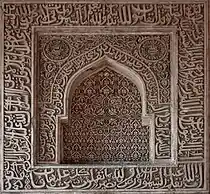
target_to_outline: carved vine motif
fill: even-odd
[[[170,158],[171,154],[170,131],[170,116],[169,103],[171,98],[170,93],[170,62],[168,61],[169,53],[165,54],[165,60],[161,61],[154,61],[153,67],[148,67],[147,63],[135,58],[139,58],[128,54],[112,46],[114,41],[119,48],[122,44],[125,44],[128,39],[133,46],[133,50],[138,56],[138,51],[141,41],[154,38],[156,40],[161,41],[165,48],[169,48],[170,39],[168,35],[146,35],[96,35],[88,36],[82,35],[54,36],[40,35],[38,48],[39,48],[41,54],[39,64],[40,73],[39,84],[39,102],[40,106],[37,108],[40,110],[39,119],[40,124],[38,123],[40,134],[40,144],[39,161],[51,161],[55,160],[55,145],[56,115],[63,114],[64,112],[64,93],[69,79],[79,70],[104,56],[107,56],[131,68],[141,76],[144,81],[146,88],[146,92],[148,107],[148,113],[155,113],[159,107],[159,104],[164,103],[163,107],[165,110],[160,114],[155,115],[158,124],[156,132],[159,136],[156,145],[156,158]],[[60,64],[54,62],[45,57],[43,50],[45,49],[45,45],[55,39],[65,40],[73,47],[72,54],[65,62],[60,62]],[[166,126],[158,117],[164,117],[168,123]],[[88,48],[87,46],[90,41],[93,48]],[[46,124],[51,126],[50,130],[45,128]],[[100,43],[99,45],[98,39],[100,39]],[[161,150],[161,146],[165,148]],[[74,44],[72,40],[76,42]]]
[[[206,180],[204,175],[205,163],[199,162],[193,163],[193,161],[203,161],[204,157],[204,74],[205,67],[204,62],[204,16],[205,3],[176,4],[121,4],[123,3],[115,4],[68,3],[37,4],[33,3],[31,4],[4,4],[4,118],[4,190],[50,189],[112,189],[141,190],[154,189],[158,191],[163,189],[170,192],[169,189],[188,190],[205,189]],[[178,43],[178,68],[179,72],[178,86],[179,100],[178,113],[178,159],[179,163],[177,167],[155,167],[121,168],[117,169],[111,168],[89,168],[85,169],[75,168],[62,169],[58,168],[35,168],[31,169],[31,165],[32,133],[31,103],[32,57],[32,26],[84,26],[128,26],[132,25],[141,26],[149,25],[166,27],[167,26],[173,26],[177,27]],[[161,115],[167,108],[163,108],[157,107],[157,111]],[[46,136],[53,141],[53,136],[48,137],[45,132],[41,136]],[[68,71],[68,68],[64,68],[63,71]],[[45,106],[45,112],[49,107]],[[52,151],[52,158],[55,153]],[[55,89],[59,85],[55,85]],[[157,118],[162,120],[162,117]]]
[[[63,147],[64,163],[91,163],[103,161],[105,162],[148,161],[149,159],[149,130],[148,126],[143,126],[141,119],[142,114],[141,95],[139,92],[137,87],[129,80],[113,70],[106,67],[82,81],[76,88],[72,97],[72,101],[69,104],[70,110],[69,115],[68,124],[64,125],[63,132]]]

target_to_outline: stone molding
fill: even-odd
[[[189,1],[189,3],[176,2],[172,3],[160,3],[154,1],[149,4],[145,2],[113,2],[99,3],[83,2],[61,3],[10,2],[5,1],[2,6],[4,21],[4,28],[0,27],[4,41],[4,48],[1,54],[4,64],[2,68],[3,75],[1,79],[4,87],[1,98],[2,106],[3,145],[2,162],[2,192],[23,192],[32,191],[36,192],[87,191],[134,192],[162,193],[160,192],[173,193],[187,192],[192,193],[208,193],[209,189],[208,162],[208,139],[209,135],[207,130],[208,122],[208,104],[207,100],[208,86],[207,48],[208,32],[208,6],[206,1]],[[170,68],[173,68],[173,64],[177,64],[171,74],[176,76],[178,70],[177,88],[170,90],[174,100],[171,113],[176,121],[176,115],[174,109],[178,111],[178,122],[173,125],[177,127],[177,142],[177,149],[175,141],[171,141],[171,151],[175,151],[173,157],[169,153],[168,158],[172,165],[163,165],[159,162],[152,165],[123,165],[108,166],[60,165],[57,155],[56,140],[55,134],[51,133],[48,144],[55,142],[54,147],[48,147],[52,152],[50,160],[44,164],[38,163],[37,152],[40,157],[40,150],[33,149],[38,141],[34,135],[37,131],[36,110],[37,104],[36,100],[39,93],[35,92],[36,85],[34,76],[38,71],[33,68],[38,61],[32,56],[37,54],[36,39],[36,29],[41,29],[38,34],[50,29],[52,35],[55,31],[55,36],[71,29],[76,33],[83,29],[87,29],[87,34],[92,34],[88,29],[101,29],[96,33],[100,34],[102,29],[104,33],[108,33],[110,28],[114,29],[120,28],[133,29],[132,25],[137,29],[145,28],[144,32],[155,35],[149,29],[163,28],[163,31],[169,27],[175,32],[178,42],[176,51],[176,45],[172,44],[175,50],[170,50],[170,57],[177,51],[177,60],[170,59]],[[64,42],[62,47],[64,56],[56,55],[56,53],[45,54],[49,59],[57,61],[55,65],[62,65],[61,61],[69,58],[73,51],[68,47],[68,43]],[[60,111],[58,115],[64,114],[58,108],[45,106],[45,111]],[[147,58],[149,64],[158,59],[154,55]],[[68,71],[73,63],[69,61],[62,71]],[[135,61],[131,54],[127,54],[119,49],[118,52],[130,57],[129,60]],[[140,53],[139,61],[144,61],[148,54]],[[149,45],[146,39],[139,44]],[[148,49],[139,49],[139,52],[146,52]],[[87,64],[91,64],[91,60],[87,58]],[[63,99],[56,98],[60,102],[64,103]],[[165,56],[161,53],[160,61]],[[74,62],[79,62],[80,59],[72,60]],[[51,52],[52,45],[47,50]],[[45,152],[41,152],[43,157],[45,157]],[[60,87],[58,80],[56,87]],[[179,92],[176,99],[176,92]],[[52,98],[56,97],[56,93]]]

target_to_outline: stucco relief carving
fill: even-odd
[[[149,127],[142,123],[142,108],[141,95],[136,85],[132,83],[129,79],[118,73],[105,64],[103,68],[83,80],[73,91],[73,95],[69,106],[68,123],[64,124],[63,133],[63,158],[64,162],[80,164],[78,163],[110,162],[149,161]]]
[[[195,192],[208,192],[207,160],[206,146],[207,138],[207,88],[204,84],[207,79],[206,53],[207,27],[207,4],[201,1],[194,3],[114,3],[34,3],[3,3],[4,27],[4,78],[3,113],[4,129],[3,162],[4,166],[2,183],[4,191],[26,192],[31,189],[40,192],[58,190],[78,191],[85,190],[98,191],[106,189],[112,191],[175,192],[179,193],[184,191]],[[140,76],[145,86],[145,96],[146,102],[141,108],[143,113],[144,107],[148,115],[153,115],[153,119],[145,119],[142,123],[153,120],[153,126],[148,124],[149,138],[148,142],[154,142],[148,153],[149,157],[147,163],[139,165],[141,158],[133,165],[116,166],[107,164],[107,166],[71,165],[62,165],[58,154],[62,147],[58,135],[59,127],[66,118],[69,105],[67,97],[71,83],[82,71],[87,72],[89,68],[96,67],[97,62],[105,58],[126,67]],[[67,130],[71,124],[67,122]],[[133,79],[128,83],[134,83]],[[140,99],[143,103],[143,95]],[[34,149],[36,144],[38,149]],[[53,166],[48,165],[53,162]]]
[[[158,39],[154,38],[149,38],[145,40],[144,40],[139,47],[139,53],[145,60],[152,61],[157,61],[164,57],[164,56],[166,53],[168,48],[166,46],[163,42]]]
[[[59,144],[60,130],[58,124],[60,115],[66,115],[65,105],[66,91],[69,88],[68,84],[80,71],[87,70],[90,74],[90,70],[86,69],[90,66],[96,69],[100,66],[99,62],[105,58],[113,61],[113,63],[120,63],[122,67],[128,67],[122,71],[134,78],[139,76],[139,81],[145,89],[142,89],[143,101],[143,114],[153,114],[154,118],[150,125],[151,134],[149,139],[155,139],[150,141],[150,152],[152,163],[156,159],[171,159],[171,134],[171,120],[172,118],[171,111],[176,112],[175,107],[176,102],[173,100],[171,108],[170,107],[172,97],[171,92],[173,89],[174,95],[177,95],[175,90],[176,86],[176,82],[177,72],[172,70],[170,59],[170,48],[173,41],[175,41],[174,36],[170,32],[158,33],[149,36],[149,33],[142,35],[132,34],[129,35],[124,32],[121,36],[119,31],[117,35],[112,35],[112,30],[104,35],[96,34],[88,35],[78,34],[74,34],[70,31],[65,33],[70,35],[51,35],[46,32],[37,32],[37,40],[39,43],[37,46],[39,55],[38,68],[35,78],[39,77],[38,82],[39,88],[34,90],[39,92],[37,107],[39,115],[37,125],[39,129],[40,138],[39,142],[40,150],[38,157],[40,162],[45,163],[56,161],[59,162],[58,150],[59,145],[56,148],[56,140],[58,145]],[[72,55],[69,55],[69,58],[60,62],[55,62],[46,57],[46,45],[55,40],[59,40],[69,45],[72,49]],[[162,60],[159,59],[151,61],[145,60],[139,53],[141,48],[145,48],[148,52],[147,45],[143,46],[146,41],[154,42],[150,52],[150,56],[155,56],[159,45],[164,45],[165,53],[161,56]],[[129,40],[130,51],[119,50]],[[177,129],[173,126],[174,136]],[[173,118],[173,125],[176,123],[175,118]],[[175,84],[172,89],[171,83]],[[46,129],[46,125],[51,126]],[[56,139],[56,132],[58,138]],[[175,49],[171,49],[173,52]]]
[[[66,59],[70,54],[70,47],[66,41],[62,39],[52,39],[54,40],[50,40],[48,43],[47,42],[43,51],[45,52],[45,56],[49,58],[49,59],[53,61],[62,60]]]

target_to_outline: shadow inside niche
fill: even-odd
[[[105,163],[109,162],[113,163],[132,162],[145,162],[149,161],[149,126],[143,126],[141,116],[142,111],[141,96],[137,87],[133,82],[124,76],[110,68],[105,67],[100,70],[83,79],[75,88],[69,99],[68,119],[62,122],[61,123],[62,133],[63,137],[62,142],[62,163],[67,164],[82,164]]]

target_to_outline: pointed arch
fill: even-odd
[[[113,60],[106,56],[103,56],[103,57],[93,63],[90,64],[83,68],[71,77],[67,84],[64,95],[64,113],[62,116],[58,116],[59,123],[61,124],[62,122],[67,123],[69,118],[71,117],[70,109],[71,107],[72,97],[74,93],[76,87],[81,83],[88,77],[101,71],[106,68],[108,68],[121,75],[130,81],[135,85],[139,92],[141,99],[141,113],[140,111],[142,126],[149,126],[149,132],[154,131],[153,120],[153,115],[148,115],[147,112],[146,88],[143,80],[138,74],[128,67]],[[152,146],[154,145],[150,145],[150,148],[149,155],[152,155]],[[58,127],[59,129],[63,127]],[[60,146],[63,148],[62,144]],[[63,143],[62,141],[59,142]],[[63,156],[60,157],[63,158]],[[149,142],[151,141],[150,139]]]
[[[130,68],[106,56],[103,56],[103,57],[96,61],[84,67],[72,76],[69,80],[66,87],[64,95],[64,114],[60,117],[67,118],[68,114],[69,105],[68,101],[72,99],[69,99],[71,93],[73,93],[75,86],[76,86],[83,81],[82,80],[86,78],[86,77],[99,71],[106,67],[108,67],[127,78],[129,80],[136,85],[140,93],[142,102],[142,118],[143,124],[147,125],[151,122],[149,120],[153,118],[147,114],[147,105],[146,88],[145,84],[143,80],[140,76],[139,74],[138,74]]]

